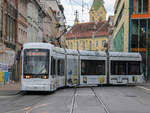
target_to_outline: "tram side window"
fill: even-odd
[[[128,74],[131,75],[140,75],[140,62],[128,62]]]
[[[56,69],[55,71],[56,66],[55,68],[56,64],[56,60],[52,57],[51,58],[51,75],[54,75],[52,76],[56,75]]]
[[[81,63],[81,75],[105,75],[105,61],[97,60],[82,60]]]
[[[57,73],[59,76],[63,76],[64,75],[65,63],[63,59],[59,59],[57,62]]]
[[[112,61],[111,64],[111,75],[126,75],[127,73],[126,66],[126,62],[124,61],[125,62],[121,61]]]

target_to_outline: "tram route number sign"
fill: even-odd
[[[45,52],[27,52],[27,56],[47,56],[47,53]]]

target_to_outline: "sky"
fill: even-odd
[[[76,9],[78,12],[78,14],[80,23],[87,22],[89,21],[89,13],[91,6],[93,2],[93,0],[83,0],[83,5],[82,4],[82,0],[60,0],[61,3],[64,7],[64,12],[66,19],[66,25],[68,25],[72,26],[74,23]],[[113,14],[114,10],[114,4],[116,0],[104,0],[104,5],[106,9],[107,13],[107,19],[109,15],[113,15],[114,13]],[[81,7],[83,6],[83,8]]]

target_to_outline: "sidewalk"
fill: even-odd
[[[16,82],[18,83],[11,83],[7,84],[3,85],[5,84],[0,84],[0,96],[11,95],[15,95],[19,93],[20,91],[20,82]]]
[[[140,86],[142,86],[150,89],[150,81],[146,81],[146,82],[141,84]]]

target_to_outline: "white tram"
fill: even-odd
[[[110,52],[109,55],[109,65],[110,69],[109,74],[109,84],[130,84],[141,83],[143,82],[142,67],[142,58],[140,54],[138,53],[133,53],[117,52]]]
[[[91,51],[79,51],[68,49],[59,48],[47,43],[26,43],[28,44],[24,44],[22,54],[22,66],[21,87],[22,85],[21,90],[26,91],[54,91],[58,88],[66,86],[87,86],[105,84],[131,84],[140,83],[143,81],[142,74],[142,70],[141,63],[142,59],[140,54],[136,53],[123,53],[109,52],[109,56],[108,58],[105,52]]]
[[[80,70],[81,68],[80,73],[80,78],[79,76],[80,81],[80,85],[94,85],[105,84],[107,83],[106,79],[107,81],[107,67],[106,69],[107,61],[106,63],[107,59],[106,54],[105,52],[91,51],[81,51],[79,52],[80,58]]]

